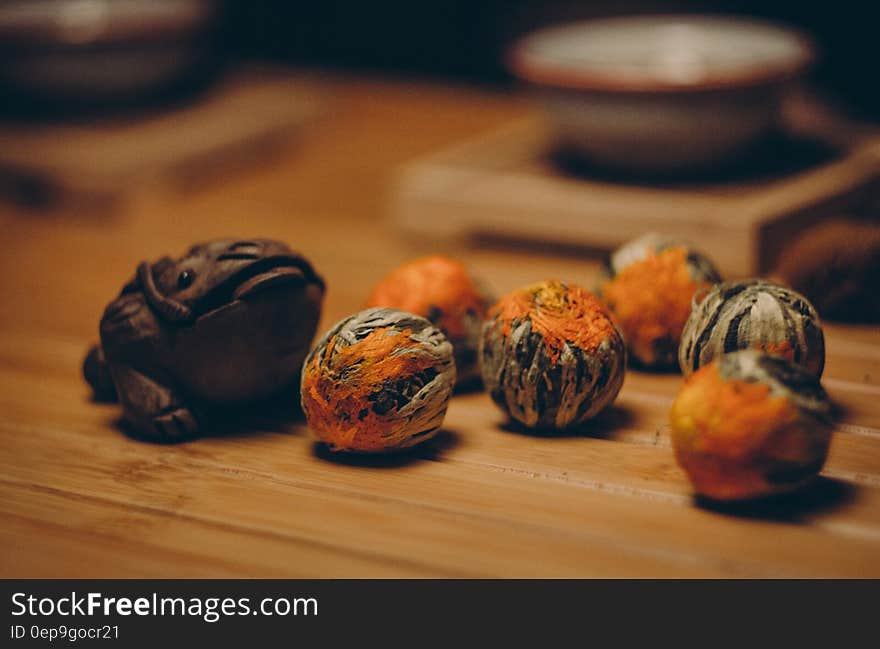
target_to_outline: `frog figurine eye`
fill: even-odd
[[[178,277],[177,284],[179,289],[185,289],[192,285],[195,278],[195,272],[189,269],[184,269],[186,270],[181,271]]]

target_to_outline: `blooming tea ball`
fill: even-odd
[[[620,247],[611,255],[606,268],[607,279],[600,286],[600,296],[606,304],[621,328],[631,360],[647,368],[675,368],[682,331],[691,309],[691,300],[696,292],[720,281],[720,276],[710,260],[681,241],[655,234],[647,234]]]
[[[824,335],[818,315],[808,300],[802,294],[763,279],[749,279],[744,281],[728,282],[717,285],[703,297],[699,295],[695,296],[692,311],[685,326],[679,351],[679,361],[682,372],[687,376],[719,355],[743,349],[756,349],[785,358],[805,368],[817,377],[821,377],[824,365]]]
[[[483,331],[480,348],[480,358],[483,381],[494,402],[513,419],[531,428],[561,429],[578,424],[595,415],[615,399],[623,383],[626,355],[622,338],[606,309],[593,294],[580,287],[556,281],[546,281],[513,291],[490,309]]]
[[[477,352],[482,324],[487,310],[493,300],[484,286],[472,276],[465,265],[455,259],[435,255],[410,261],[394,270],[376,285],[367,301],[367,307],[387,307],[411,312],[426,318],[443,331],[452,344],[459,383],[471,380],[478,375]]]
[[[673,447],[677,461],[687,474],[697,493],[718,500],[743,500],[792,490],[813,478],[819,473],[827,457],[832,431],[830,402],[815,375],[790,361],[754,350],[745,350],[723,355],[691,375],[675,400],[670,415]]]
[[[442,425],[455,381],[455,367],[450,343],[441,331],[424,318],[404,311],[381,308],[371,308],[345,318],[328,331],[307,358],[302,371],[301,398],[308,425],[313,434],[333,450],[370,453],[392,451],[412,446],[433,437]]]

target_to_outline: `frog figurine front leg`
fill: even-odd
[[[102,351],[120,403],[123,409],[123,417],[138,434],[154,441],[180,441],[197,436],[200,430],[199,418],[162,367],[162,329],[155,313],[149,306],[143,294],[138,291],[124,292],[107,307],[101,322]]]
[[[199,421],[193,410],[186,405],[180,395],[171,388],[129,366],[119,366],[111,370],[123,410],[124,417],[139,434],[147,437],[154,441],[165,442],[181,441],[198,436],[200,429]]]

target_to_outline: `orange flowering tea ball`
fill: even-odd
[[[455,367],[450,343],[441,331],[424,318],[404,311],[380,308],[370,308],[345,318],[329,330],[309,355],[303,367],[301,385],[301,398],[308,425],[313,434],[333,450],[371,453],[392,451],[412,446],[435,436],[443,422],[455,381]]]
[[[670,416],[672,439],[676,460],[687,474],[697,493],[716,500],[744,500],[792,490],[814,478],[820,471],[827,457],[832,431],[830,401],[814,374],[789,361],[754,350],[743,350],[722,356],[691,375],[673,403]]]
[[[503,298],[490,309],[481,339],[480,358],[483,381],[494,402],[512,418],[528,427],[539,429],[564,429],[578,424],[595,415],[615,399],[623,383],[626,355],[622,338],[606,309],[593,294],[580,287],[556,281],[545,281],[515,291]]]
[[[398,267],[376,285],[367,301],[367,307],[386,307],[404,310],[425,317],[442,330],[452,344],[459,383],[471,380],[478,375],[477,351],[481,328],[486,312],[493,300],[484,286],[470,274],[466,266],[457,260],[442,256],[436,255],[414,260]]]
[[[654,234],[648,234],[629,242],[615,251],[608,261],[606,269],[607,279],[601,284],[600,295],[621,327],[631,361],[646,368],[666,369],[677,366],[677,357],[682,331],[689,315],[693,296],[699,289],[707,289],[720,280],[719,274],[709,259],[683,242]]]
[[[679,351],[679,361],[682,372],[687,376],[719,355],[743,349],[756,349],[785,358],[805,368],[817,377],[821,377],[824,365],[824,333],[816,310],[804,296],[790,289],[762,279],[749,279],[744,281],[728,282],[717,285],[704,296],[696,295],[691,313],[685,326]]]

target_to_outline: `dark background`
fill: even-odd
[[[331,0],[303,2],[284,0],[258,0],[251,2],[225,0],[220,49],[234,56],[373,70],[407,75],[434,76],[497,84],[510,81],[503,67],[503,53],[511,41],[521,34],[546,24],[585,18],[643,12],[665,13],[683,11],[717,12],[751,15],[788,23],[812,33],[823,56],[815,71],[815,82],[843,98],[850,107],[864,115],[880,119],[880,92],[877,67],[880,62],[880,33],[871,2],[848,0],[818,3],[791,1],[692,1],[688,2],[557,0],[445,0],[434,2],[406,0]]]

